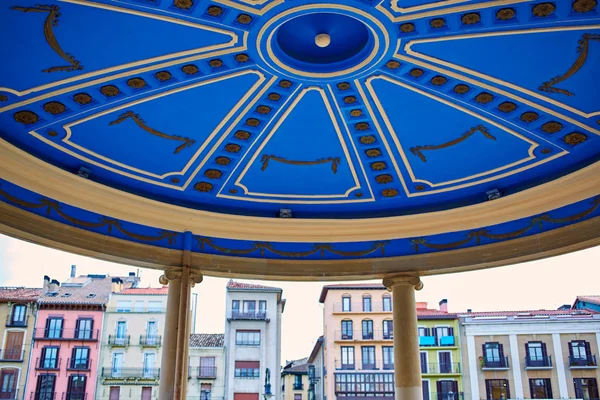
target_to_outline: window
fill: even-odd
[[[486,380],[486,391],[488,400],[504,400],[510,398],[510,393],[508,384],[508,380],[504,379],[492,379],[490,380]]]
[[[69,367],[72,369],[85,370],[89,369],[89,347],[76,347],[73,349],[71,363]]]
[[[162,304],[164,304],[160,301],[149,301],[148,304],[148,312],[155,313],[161,313],[163,310]]]
[[[210,384],[201,384],[201,393],[200,400],[211,400],[212,385]]]
[[[437,395],[438,400],[458,400],[458,385],[456,381],[452,380],[440,380],[436,382],[437,387],[438,397]]]
[[[132,304],[131,301],[127,300],[118,300],[117,303],[117,312],[131,312],[131,308]]]
[[[429,386],[429,382],[427,381],[422,381],[422,388],[423,396],[423,400],[430,400],[430,397],[429,392],[430,394]]]
[[[531,396],[532,399],[552,399],[551,380],[547,378],[545,379],[529,379],[529,383]]]
[[[42,374],[38,376],[36,387],[36,390],[34,400],[54,400],[54,393],[56,378],[55,374]]]
[[[6,333],[5,346],[4,353],[0,355],[2,360],[20,360],[24,357],[23,350],[23,345],[25,332],[21,331],[7,331]]]
[[[256,309],[256,302],[254,301],[243,301],[243,312],[246,313],[254,313]]]
[[[351,320],[344,320],[341,322],[342,328],[342,335],[341,339],[344,340],[352,340],[353,338],[353,321]]]
[[[77,319],[76,328],[76,332],[75,337],[78,339],[92,339],[93,319],[87,318]]]
[[[115,344],[125,344],[126,338],[126,331],[127,325],[126,321],[118,321],[117,324],[116,329]]]
[[[452,327],[436,327],[434,331],[438,346],[454,346],[455,344],[454,335],[454,331]]]
[[[391,320],[384,320],[383,323],[383,339],[393,339],[393,321]]]
[[[66,400],[85,400],[86,396],[85,390],[86,384],[86,375],[71,375],[69,378],[67,392]]]
[[[114,377],[121,377],[124,357],[124,353],[114,353],[113,356],[111,370],[111,376]]]
[[[383,311],[392,311],[392,307],[391,296],[387,295],[384,295],[382,299],[383,303]]]
[[[216,378],[216,361],[215,357],[201,357],[200,359],[199,378]]]
[[[529,342],[525,344],[526,350],[526,366],[545,366],[549,365],[548,359],[546,353],[546,347],[544,343],[540,342]]]
[[[342,356],[341,365],[341,369],[354,369],[355,362],[354,351],[354,347],[352,346],[342,346],[341,349],[341,358]]]
[[[5,399],[16,399],[17,389],[17,383],[19,370],[13,369],[3,368],[0,372],[0,398]]]
[[[393,373],[376,373],[371,372],[367,373],[337,373],[334,375],[335,379],[335,394],[340,398],[372,398],[373,394],[377,392],[379,398],[384,397],[392,400],[394,395],[394,380]]]
[[[144,355],[143,366],[143,377],[147,378],[151,378],[154,377],[154,368],[155,364],[156,354],[152,353],[145,353]]]
[[[575,393],[575,397],[579,399],[589,400],[590,399],[598,399],[599,395],[597,382],[595,378],[574,378]]]
[[[439,372],[442,373],[452,373],[451,353],[446,351],[442,351],[444,352],[438,352]]]
[[[40,369],[58,369],[58,355],[59,347],[53,346],[47,346],[42,349],[41,358],[39,366]]]
[[[11,324],[11,325],[16,326],[25,326],[26,324],[26,312],[27,308],[26,305],[19,304],[15,304],[12,309]]]
[[[593,365],[593,358],[591,357],[590,344],[589,342],[581,340],[577,341],[573,341],[569,343],[570,363],[571,366],[576,365]]]
[[[233,300],[232,303],[232,310],[234,313],[238,313],[240,310],[240,301],[238,300]]]
[[[302,394],[294,394],[294,400],[302,400]]]
[[[423,374],[428,372],[428,371],[427,352],[420,352],[420,357],[421,373]]]
[[[418,327],[418,334],[420,337],[431,336],[429,331],[431,330],[428,328],[422,327]]]
[[[236,345],[247,346],[260,346],[260,331],[250,330],[236,330]]]
[[[266,313],[267,309],[267,302],[265,300],[261,300],[260,302],[259,300],[259,312],[264,313]]]
[[[293,391],[294,390],[303,390],[302,377],[302,375],[294,375]]]
[[[351,310],[351,299],[349,296],[346,296],[342,297],[342,311],[345,312],[350,312]]]
[[[361,350],[362,354],[362,368],[365,370],[369,370],[376,369],[375,360],[375,347],[373,346],[362,346]]]
[[[372,311],[372,307],[371,296],[364,296],[363,299],[363,312],[370,312]]]
[[[483,346],[484,363],[485,367],[505,367],[506,365],[504,358],[503,351],[503,345],[494,341],[489,343],[485,343]]]
[[[147,326],[146,333],[147,335],[146,340],[146,344],[149,345],[154,345],[158,343],[158,322],[156,321],[148,321]]]
[[[391,346],[384,346],[382,347],[383,357],[383,369],[394,369],[394,360],[393,347]]]
[[[260,378],[259,361],[235,361],[235,365],[234,376],[241,378]]]
[[[373,321],[371,320],[363,320],[362,323],[362,338],[365,339],[373,339]]]
[[[63,318],[48,318],[46,321],[45,335],[43,336],[46,338],[62,338],[62,334]]]

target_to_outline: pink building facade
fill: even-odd
[[[96,386],[100,345],[100,332],[102,332],[103,315],[111,290],[111,278],[103,275],[92,275],[75,277],[73,272],[72,278],[61,286],[56,280],[50,281],[49,277],[44,278],[43,293],[39,301],[39,309],[33,334],[33,346],[29,366],[29,375],[24,400],[91,400],[96,398],[95,390]]]

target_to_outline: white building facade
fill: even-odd
[[[281,337],[282,317],[285,301],[282,297],[282,289],[266,286],[229,281],[227,285],[226,304],[225,346],[226,356],[225,398],[229,400],[250,400],[277,399],[281,398]]]
[[[225,359],[224,334],[190,334],[190,340],[187,397],[188,400],[225,400]]]

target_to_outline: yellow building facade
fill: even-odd
[[[323,304],[324,346],[323,353],[324,367],[322,396],[317,392],[316,400],[324,396],[328,399],[361,397],[367,394],[371,400],[389,400],[394,394],[394,374],[392,300],[391,295],[382,284],[343,284],[324,286],[319,300]],[[463,391],[459,336],[458,331],[458,315],[447,312],[447,300],[441,300],[439,309],[428,309],[426,303],[417,303],[423,391],[424,400],[444,400],[461,399]]]
[[[283,400],[309,400],[308,391],[310,384],[308,378],[308,358],[288,362],[284,367],[281,374],[282,380],[282,395]]]

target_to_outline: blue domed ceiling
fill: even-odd
[[[186,243],[198,254],[245,258],[324,261],[399,257],[457,250],[515,240],[588,221],[596,230],[586,240],[599,235],[598,164],[600,156],[600,10],[596,0],[446,0],[343,0],[327,2],[300,0],[54,0],[42,4],[25,0],[9,0],[0,5],[0,129],[2,156],[0,199],[5,205],[80,230],[125,241],[178,251]],[[60,247],[45,234],[6,219],[3,232]],[[498,218],[482,210],[480,219],[468,222],[452,213],[478,209],[499,212]],[[439,215],[439,222],[411,231],[408,222]],[[298,237],[283,232],[295,223],[312,225],[314,237],[299,224]],[[218,230],[219,220],[240,226],[235,235]],[[576,190],[579,175],[591,183],[585,190]],[[159,223],[160,207],[174,212]],[[207,223],[195,218],[212,214],[215,222]],[[276,217],[287,211],[294,217],[290,222]],[[378,221],[389,225],[384,233],[374,228]],[[555,196],[563,197],[541,207],[539,203]],[[462,223],[441,227],[453,218]],[[344,237],[345,228],[357,235]],[[357,222],[348,229],[344,221]]]

